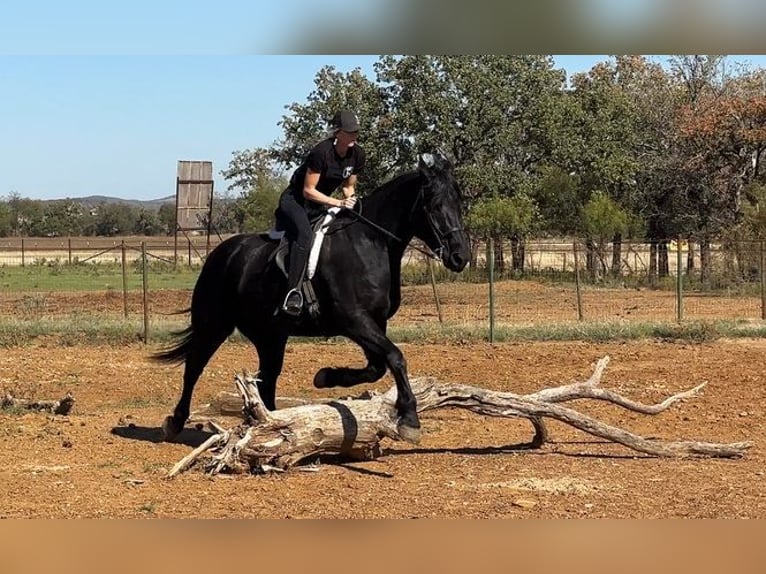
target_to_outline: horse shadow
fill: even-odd
[[[516,454],[547,456],[560,456],[578,458],[621,459],[654,458],[650,455],[634,452],[629,454],[594,452],[569,452],[559,449],[552,450],[540,447],[529,442],[506,445],[477,447],[445,447],[431,448],[417,447],[407,448],[391,447],[383,450],[382,457],[422,454],[453,454],[471,456],[484,456]],[[586,441],[555,441],[547,440],[545,445],[589,445],[597,447],[603,445],[616,445],[612,442],[598,440]]]
[[[165,442],[162,427],[149,427],[139,426],[132,423],[126,426],[116,426],[111,429],[111,434],[127,439],[132,440],[155,443],[161,443]],[[194,448],[198,447],[214,434],[213,432],[195,428],[184,428],[182,432],[175,437],[172,442],[178,444],[182,444]]]

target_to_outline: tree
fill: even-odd
[[[511,239],[512,251],[512,271],[524,272],[524,249],[521,239],[532,230],[536,214],[534,202],[527,196],[518,195],[511,198],[507,197],[485,198],[475,203],[471,208],[466,218],[466,223],[475,233],[480,235],[485,239],[492,239],[498,247],[502,244],[502,240],[505,236]],[[504,260],[502,254],[502,250],[498,248],[495,252],[497,265],[500,272],[504,272]]]
[[[165,227],[163,222],[159,217],[157,211],[141,208],[136,215],[136,220],[133,228],[133,232],[139,235],[152,236],[166,234],[170,231],[167,227]]]
[[[212,231],[220,234],[227,233],[237,233],[242,232],[243,228],[242,223],[242,215],[240,207],[240,197],[234,197],[228,190],[222,194],[217,194],[214,198],[212,206]]]
[[[0,202],[0,237],[7,237],[12,234],[11,215],[11,210],[9,206],[6,202]]]
[[[678,115],[680,168],[696,186],[688,192],[692,212],[696,216],[694,234],[700,243],[701,277],[704,283],[709,277],[710,245],[712,238],[736,228],[742,219],[742,196],[748,185],[761,177],[766,121],[766,101],[762,96],[763,72],[733,76],[726,69],[724,56],[677,56],[673,61],[673,71],[686,85],[686,100]]]
[[[131,234],[135,227],[135,222],[137,218],[135,208],[125,203],[107,203],[103,202],[96,208],[94,226],[95,235],[111,237],[121,235]]]
[[[157,218],[160,225],[167,235],[175,232],[176,222],[176,206],[172,203],[164,203],[160,205],[157,214]]]
[[[457,162],[459,179],[470,199],[483,195],[510,195],[527,191],[529,183],[552,152],[556,131],[556,113],[564,78],[562,72],[553,68],[552,59],[547,56],[406,56],[399,58],[389,57],[382,59],[377,69],[380,81],[384,83],[393,121],[392,133],[397,156],[403,162],[413,162],[418,153],[443,150]]]
[[[257,148],[253,150],[235,151],[227,169],[222,171],[224,178],[231,182],[227,190],[240,190],[240,198],[226,204],[226,214],[232,223],[236,221],[237,231],[268,230],[274,223],[274,214],[281,192],[288,186],[288,178],[276,167],[275,151],[264,148]]]
[[[366,151],[366,166],[359,179],[359,193],[363,195],[368,190],[377,186],[390,176],[395,159],[392,153],[391,135],[389,131],[391,124],[383,91],[358,68],[346,74],[340,73],[332,66],[326,66],[319,71],[314,79],[315,89],[306,97],[306,103],[293,102],[287,106],[288,113],[280,121],[285,137],[270,147],[270,157],[289,171],[296,167],[314,145],[327,136],[329,123],[335,113],[341,109],[350,109],[357,115],[360,125],[360,143]]]
[[[583,209],[583,224],[587,242],[589,247],[587,255],[598,257],[598,262],[589,260],[587,266],[594,279],[598,278],[601,274],[606,274],[608,269],[606,258],[607,245],[615,236],[625,234],[629,229],[630,215],[604,192],[595,191]],[[600,264],[600,273],[596,264]]]
[[[533,193],[540,216],[540,225],[548,232],[554,235],[577,235],[583,232],[582,210],[587,200],[588,192],[580,185],[578,175],[567,173],[557,166],[550,166],[543,169]]]
[[[395,156],[400,165],[414,161],[417,154],[441,149],[456,162],[456,173],[467,198],[467,208],[484,198],[509,197],[531,198],[535,183],[554,153],[561,116],[563,73],[555,69],[549,56],[486,56],[412,56],[383,58],[376,67],[391,112],[392,126],[390,139],[395,143]],[[514,247],[514,266],[522,267],[524,235],[517,229],[511,240]],[[503,260],[502,250],[498,249],[498,262]]]

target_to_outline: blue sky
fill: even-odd
[[[154,199],[175,194],[175,166],[178,160],[211,160],[216,174],[215,190],[223,193],[227,183],[217,174],[228,165],[234,151],[271,144],[282,135],[277,124],[290,102],[303,102],[312,90],[315,74],[323,65],[333,65],[342,72],[358,67],[374,79],[373,65],[378,56],[302,56],[241,54],[199,55],[14,55],[0,51],[0,197],[14,192],[33,199],[44,199],[101,195],[138,199]],[[556,64],[571,73],[587,70],[607,56],[555,56]],[[756,66],[766,67],[766,57],[737,57]],[[36,4],[28,0],[25,6]]]
[[[7,0],[0,9],[0,54],[47,55],[212,55],[285,53],[293,39],[313,29],[322,31],[336,29],[350,21],[359,29],[374,27],[391,12],[390,5],[400,0],[354,0],[352,13],[345,0],[323,0],[320,9],[301,0],[279,0],[275,2],[247,0],[133,0],[122,2],[98,0]]]

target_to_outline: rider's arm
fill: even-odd
[[[308,169],[304,179],[303,193],[304,197],[312,201],[331,207],[343,207],[343,201],[332,197],[325,194],[316,189],[321,174]]]
[[[352,199],[353,195],[353,186],[352,189],[352,195],[346,195],[346,189],[344,183],[344,200],[334,198],[323,193],[315,188],[318,183],[320,178],[320,173],[307,169],[306,175],[304,179],[303,195],[308,199],[318,203],[332,207],[340,207],[353,208],[356,200]],[[350,176],[347,180],[353,178],[356,176]]]

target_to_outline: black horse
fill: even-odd
[[[396,379],[398,430],[404,439],[418,441],[420,425],[403,355],[386,335],[387,322],[398,310],[401,297],[401,262],[405,249],[413,236],[420,238],[439,256],[446,267],[458,273],[464,268],[470,257],[469,242],[462,223],[460,190],[449,161],[439,156],[422,156],[417,170],[397,177],[378,188],[363,200],[362,218],[355,212],[341,211],[326,233],[315,274],[311,281],[319,304],[319,314],[315,319],[305,313],[297,320],[277,312],[286,292],[286,278],[271,256],[279,244],[263,234],[242,234],[229,238],[212,250],[202,268],[192,295],[190,326],[177,334],[178,344],[152,356],[157,360],[170,363],[185,363],[182,394],[172,416],[166,418],[163,425],[166,440],[170,440],[181,431],[189,415],[193,389],[205,366],[219,347],[236,328],[256,346],[259,362],[259,391],[267,409],[275,409],[276,383],[282,369],[286,344],[289,336],[345,336],[357,343],[365,353],[368,363],[365,368],[323,368],[316,373],[313,384],[318,388],[345,387],[379,380],[388,368]]]

